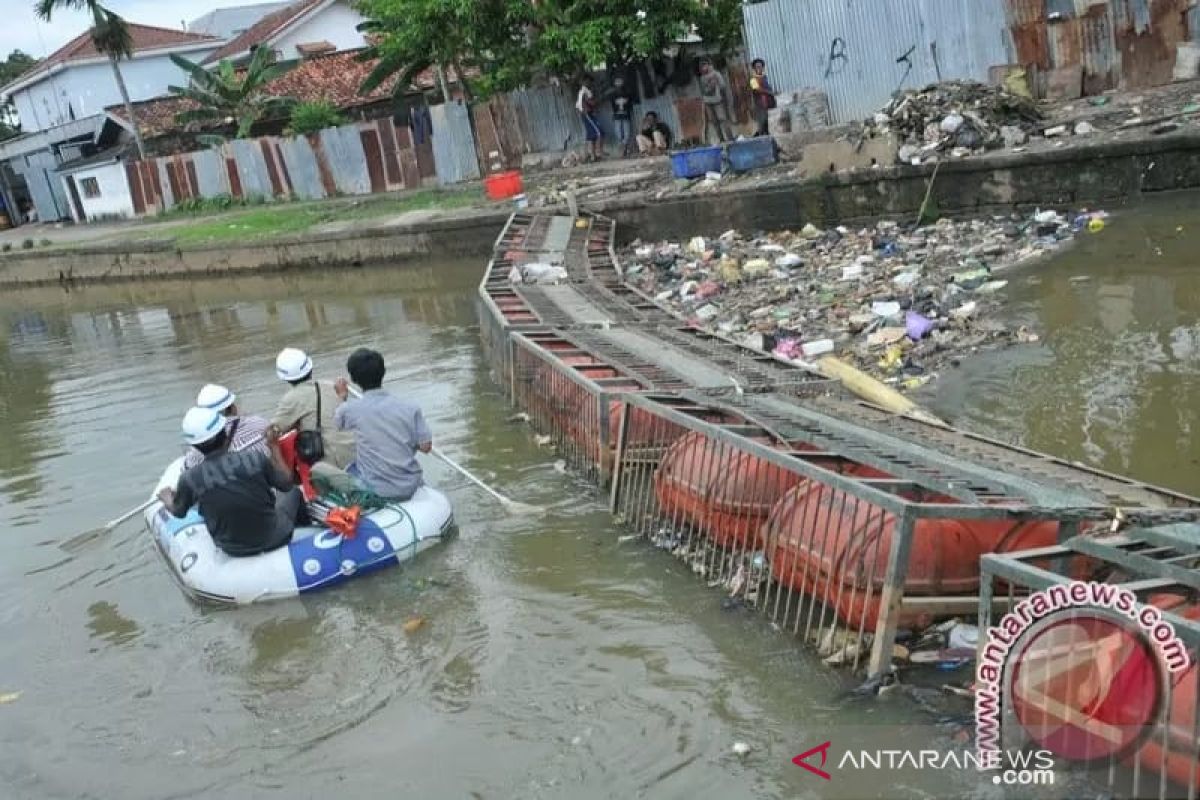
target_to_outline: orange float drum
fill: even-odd
[[[762,544],[760,530],[777,502],[791,490],[805,482],[802,476],[756,456],[722,444],[699,433],[689,433],[674,443],[668,450],[655,475],[656,494],[663,512],[669,516],[678,514],[685,520],[695,525],[718,546],[759,548]],[[881,472],[860,464],[833,458],[827,460],[814,459],[809,462],[833,471],[866,476],[885,476]],[[767,437],[754,437],[753,441],[769,446],[773,444]],[[806,445],[789,445],[791,449],[807,449]]]
[[[774,509],[764,528],[773,578],[795,590],[817,597],[834,606],[845,624],[875,629],[897,517],[890,512],[848,493],[823,484],[808,481],[791,490]],[[903,591],[911,595],[949,595],[974,594],[979,587],[981,554],[994,551],[997,543],[1016,540],[1026,547],[1047,546],[1056,542],[1056,523],[978,523],[948,519],[919,519],[915,526]],[[922,626],[934,621],[930,615],[903,611],[899,624]]]

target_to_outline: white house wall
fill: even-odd
[[[115,217],[133,217],[135,213],[124,163],[115,163],[85,168],[71,173],[87,221]],[[93,198],[86,198],[82,182],[87,178],[96,178],[101,194]],[[62,181],[66,182],[66,176],[62,176]]]
[[[103,112],[105,108],[119,104],[121,99],[110,64],[106,62],[73,64],[25,89],[12,94],[24,131],[31,132],[45,129],[71,120],[71,111],[77,119]],[[168,85],[186,85],[187,75],[164,54],[120,62],[121,70],[131,98],[135,102],[168,94]],[[190,60],[199,62],[212,52],[213,48],[192,50],[182,54]]]
[[[338,51],[360,48],[366,45],[365,37],[355,28],[366,19],[362,15],[350,7],[348,3],[341,0],[289,31],[271,47],[279,51],[284,59],[293,59],[302,57],[296,45],[325,41],[332,43]]]

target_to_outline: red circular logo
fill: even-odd
[[[1133,750],[1153,729],[1163,696],[1163,677],[1157,652],[1140,630],[1115,619],[1089,612],[1074,611],[1051,619],[1032,631],[1010,660],[1010,696],[1015,717],[1037,745],[1073,760],[1088,761],[1118,757]]]

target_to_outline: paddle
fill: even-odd
[[[71,552],[81,547],[92,540],[110,532],[125,522],[143,511],[157,501],[158,497],[152,497],[143,503],[98,528],[92,529],[67,540],[60,545],[61,549]]]
[[[519,514],[541,514],[545,512],[544,508],[515,501],[497,492],[462,466],[458,464],[436,448],[432,448],[431,453],[436,457],[458,472],[485,491],[503,505],[510,513]]]
[[[545,508],[519,502],[507,497],[494,489],[436,448],[432,448],[431,454],[465,477],[499,502],[509,513],[518,514],[540,514],[545,513]],[[362,394],[356,387],[348,386],[348,391],[355,397],[361,399]]]

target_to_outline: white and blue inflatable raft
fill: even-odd
[[[355,537],[347,539],[326,528],[298,526],[289,545],[256,556],[232,558],[216,547],[197,508],[192,508],[184,519],[173,517],[157,499],[145,512],[145,520],[158,549],[185,594],[196,601],[241,605],[285,598],[322,589],[375,571],[407,562],[445,539],[454,528],[453,509],[443,493],[424,485],[410,500],[361,515]],[[182,468],[182,457],[168,466],[154,491],[155,495],[164,487],[176,488]]]

